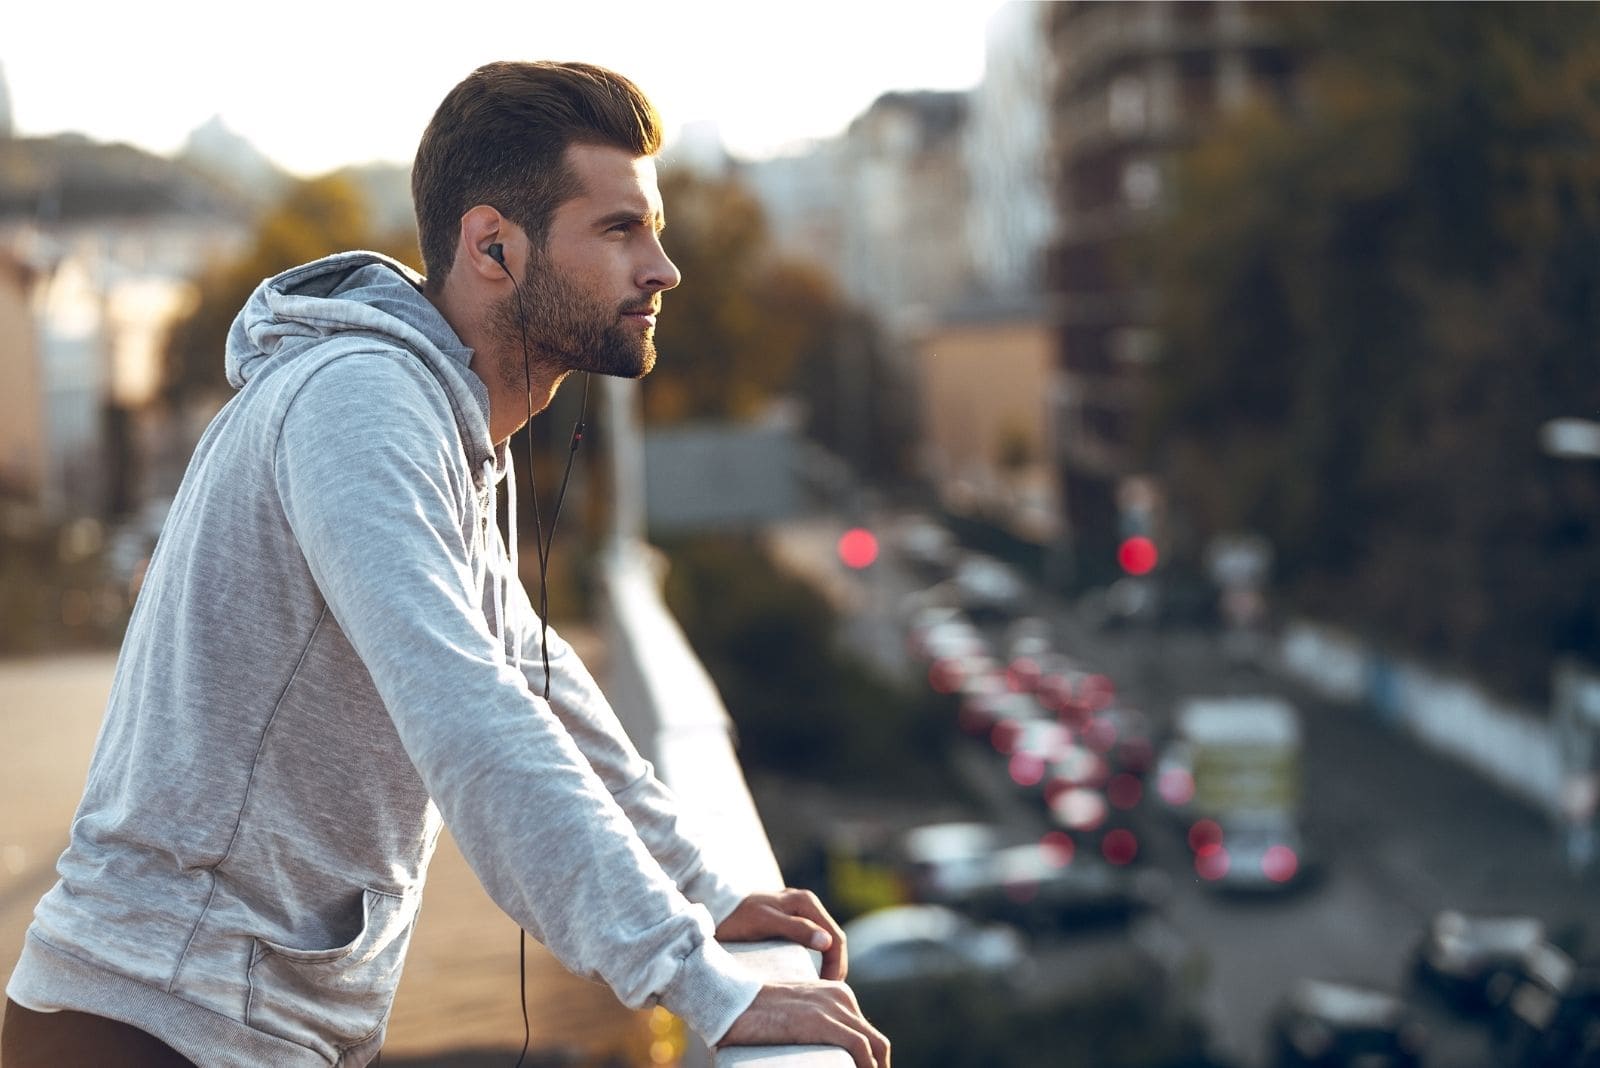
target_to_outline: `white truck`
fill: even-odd
[[[1298,713],[1288,701],[1270,695],[1191,698],[1180,707],[1175,721],[1175,737],[1163,757],[1161,792],[1183,816],[1197,874],[1209,883],[1228,888],[1270,890],[1295,884],[1304,876],[1307,860],[1300,828],[1302,731]]]

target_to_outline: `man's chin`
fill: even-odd
[[[626,355],[614,354],[609,358],[599,361],[590,369],[597,373],[611,377],[632,380],[638,380],[648,375],[655,366],[656,352],[652,345]]]

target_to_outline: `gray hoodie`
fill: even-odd
[[[363,1065],[379,1048],[442,820],[495,902],[575,972],[607,982],[628,1006],[663,1003],[709,1041],[719,1039],[760,987],[711,936],[743,894],[708,869],[679,824],[673,799],[634,748],[578,656],[550,631],[551,697],[544,701],[539,625],[494,522],[496,487],[510,461],[489,439],[487,390],[468,367],[471,356],[404,267],[371,253],[346,253],[288,271],[260,285],[234,324],[227,347],[227,377],[238,390],[200,440],[159,542],[121,652],[103,725],[56,885],[40,902],[7,994],[33,1010],[78,1009],[143,1027],[200,1065]]]

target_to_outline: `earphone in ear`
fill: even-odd
[[[497,242],[489,245],[485,251],[488,256],[503,267],[505,267],[504,253],[502,244]]]

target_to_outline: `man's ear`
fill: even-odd
[[[460,237],[456,254],[456,266],[464,266],[477,277],[501,281],[511,269],[507,262],[513,255],[510,223],[492,206],[480,204],[471,208],[460,219]],[[500,254],[498,259],[491,253],[492,248]]]

